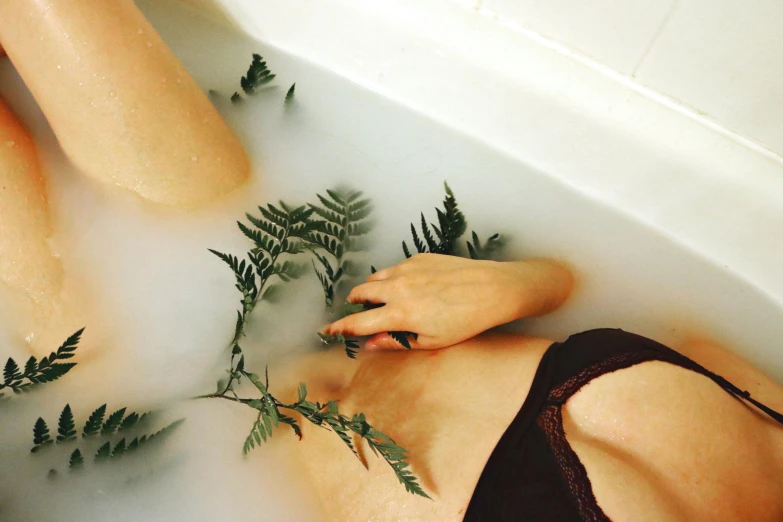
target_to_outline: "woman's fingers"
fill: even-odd
[[[388,294],[386,286],[380,281],[375,282],[370,282],[359,285],[353,288],[347,297],[347,301],[351,303],[384,303],[388,302]]]
[[[389,310],[386,306],[374,309],[347,316],[329,325],[325,329],[326,333],[333,335],[341,334],[348,336],[366,336],[375,334],[400,328],[398,318],[393,310]]]
[[[366,280],[366,282],[376,282],[385,280],[390,278],[392,274],[394,266],[389,268],[385,268],[377,271],[370,275]]]

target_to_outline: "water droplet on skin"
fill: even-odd
[[[130,111],[130,113],[134,113],[138,110],[135,108],[131,108]]]
[[[140,28],[140,29],[137,30],[137,34],[143,34],[144,32],[144,30]]]
[[[192,161],[196,162],[199,159],[197,155],[195,155],[191,157]]]
[[[115,91],[110,91],[109,96],[114,97],[115,97]]]
[[[12,141],[6,141],[5,143],[7,147],[11,148],[15,146],[16,145],[15,141],[11,140]]]
[[[146,44],[146,45],[148,48],[152,47],[152,43],[151,41],[147,41]]]
[[[56,66],[58,70],[61,70],[61,65],[58,65]]]
[[[177,82],[179,85],[182,81],[181,78],[177,78]]]

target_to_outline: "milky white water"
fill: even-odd
[[[239,192],[207,209],[189,213],[152,206],[131,194],[87,180],[68,166],[41,114],[7,60],[0,61],[0,92],[34,134],[44,164],[56,230],[51,243],[66,267],[67,285],[83,294],[86,326],[83,362],[62,380],[0,404],[0,520],[317,520],[300,477],[288,471],[268,447],[243,460],[240,449],[254,415],[227,402],[190,401],[185,398],[212,390],[227,361],[225,346],[231,336],[238,299],[231,274],[206,248],[242,253],[249,245],[233,224],[257,203],[281,199],[294,203],[312,200],[314,193],[345,182],[364,191],[376,201],[375,245],[366,262],[381,266],[401,260],[400,241],[408,238],[408,223],[442,201],[442,181],[448,180],[471,225],[482,237],[499,231],[511,238],[509,256],[556,256],[578,267],[580,289],[567,307],[547,318],[525,321],[525,331],[558,339],[576,331],[599,326],[621,327],[671,343],[684,333],[701,331],[729,344],[779,378],[783,376],[783,362],[774,356],[777,339],[783,338],[783,312],[753,288],[660,235],[479,142],[441,126],[323,70],[201,18],[179,5],[149,1],[140,5],[202,87],[224,94],[215,103],[243,140],[254,164],[253,181]],[[184,416],[188,420],[159,446],[116,465],[90,466],[75,477],[66,470],[67,453],[48,448],[47,454],[30,456],[33,422],[42,414],[56,432],[56,418],[66,401],[73,406],[78,427],[98,404],[162,410],[153,429]],[[246,350],[253,369],[282,354],[306,351],[318,345],[313,333],[324,320],[319,285],[311,276],[291,286],[279,306],[258,309]],[[269,90],[237,106],[228,102],[254,51],[261,53],[278,76]],[[0,355],[25,359],[24,337],[11,301],[5,295],[0,312]],[[295,105],[285,108],[282,98],[292,82],[297,84]],[[51,467],[58,467],[61,477],[50,481],[45,477]]]

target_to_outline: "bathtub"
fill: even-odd
[[[69,242],[62,256],[66,271],[89,288],[94,308],[107,311],[88,344],[110,346],[111,355],[83,365],[82,379],[92,379],[91,387],[54,383],[57,399],[43,393],[8,407],[25,433],[4,426],[0,434],[8,447],[26,447],[30,427],[41,410],[51,417],[62,407],[60,395],[94,408],[99,402],[87,388],[110,390],[108,400],[131,401],[143,395],[153,405],[212,391],[232,330],[236,304],[231,275],[205,251],[208,246],[240,254],[248,248],[233,222],[257,204],[281,198],[301,201],[336,183],[349,183],[375,199],[378,223],[371,261],[377,266],[401,261],[400,240],[409,240],[408,224],[441,202],[443,180],[452,187],[472,228],[484,237],[499,231],[510,239],[508,257],[547,256],[562,258],[575,266],[580,284],[569,305],[547,317],[526,320],[513,328],[559,340],[574,332],[596,327],[618,327],[673,344],[688,336],[706,336],[728,346],[779,379],[783,378],[783,274],[780,269],[783,258],[783,161],[763,147],[561,45],[485,11],[457,1],[351,1],[191,0],[175,14],[188,19],[181,25],[172,19],[169,2],[142,0],[139,5],[201,85],[223,93],[216,103],[239,133],[256,165],[252,184],[215,207],[187,216],[143,205],[132,196],[103,190],[71,172],[28,94],[7,65],[0,68],[0,88],[43,146],[59,240]],[[73,515],[98,520],[109,512],[116,519],[214,520],[254,515],[236,499],[251,497],[270,503],[300,486],[297,478],[272,472],[275,457],[258,449],[251,458],[257,467],[241,460],[239,450],[252,418],[224,406],[187,402],[173,408],[189,419],[177,435],[190,450],[177,458],[163,487],[152,485],[118,500],[90,480],[77,485],[87,503],[65,502]],[[259,101],[253,113],[230,107],[227,98],[253,51],[261,52],[278,75],[279,94],[296,81],[296,107],[284,109],[280,97]],[[313,346],[313,333],[321,322],[317,287],[300,285],[296,291],[312,297],[315,305],[292,305],[288,313],[307,317],[293,333],[262,317],[255,328],[266,331],[256,361]],[[24,502],[41,521],[63,515],[50,505],[34,510],[37,489],[9,482],[6,498]],[[293,510],[268,514],[270,520],[306,520],[306,501]],[[237,28],[258,42],[231,39]],[[73,490],[59,486],[56,495],[73,499]],[[34,484],[46,470],[38,465],[29,481]],[[2,327],[11,328],[10,315],[0,316]],[[26,467],[16,455],[5,462]],[[216,23],[225,29],[195,30]],[[230,484],[213,480],[231,475]]]
[[[555,332],[561,336],[572,330],[609,323],[669,341],[683,334],[701,332],[726,343],[779,378],[783,377],[783,359],[779,353],[783,296],[783,162],[779,155],[711,121],[696,111],[636,83],[600,63],[480,7],[481,3],[441,0],[424,3],[404,0],[379,2],[293,0],[282,4],[267,0],[189,0],[191,4],[219,20],[327,70],[405,108],[409,112],[494,151],[496,157],[517,164],[518,179],[508,186],[525,191],[526,175],[544,179],[603,214],[604,221],[573,231],[563,221],[581,221],[570,201],[551,201],[535,210],[542,216],[535,230],[522,227],[520,240],[533,236],[547,242],[546,248],[531,239],[529,253],[567,253],[569,242],[588,239],[596,258],[573,259],[575,263],[600,265],[607,277],[588,278],[571,312],[530,326],[538,333]],[[476,187],[485,190],[489,174],[475,172]],[[442,165],[434,177],[451,179]]]

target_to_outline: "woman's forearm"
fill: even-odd
[[[516,305],[513,315],[515,319],[534,316],[539,316],[553,311],[558,308],[567,300],[573,289],[575,281],[572,272],[563,264],[553,260],[535,259],[533,260],[505,263],[505,269],[515,274],[517,284],[510,289],[513,301]]]

